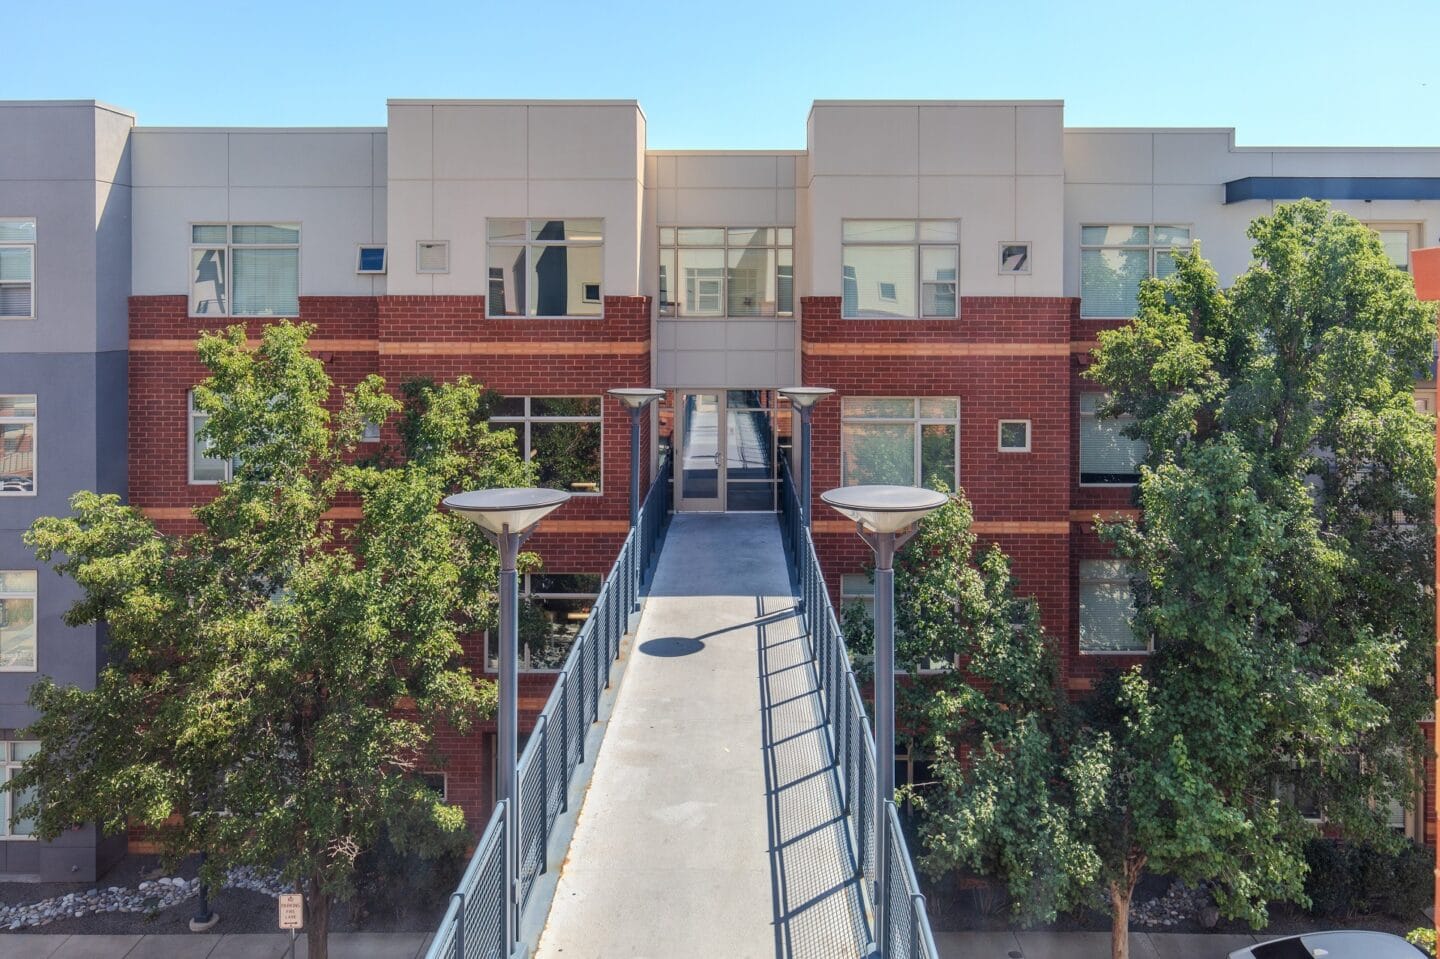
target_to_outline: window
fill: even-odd
[[[998,448],[1000,452],[1014,452],[1027,453],[1031,451],[1030,438],[1030,420],[1000,420],[998,426]]]
[[[193,391],[188,396],[188,414],[189,484],[216,484],[230,480],[233,475],[233,462],[210,455],[211,442],[199,434],[208,422],[208,414],[195,408]]]
[[[360,274],[386,274],[386,247],[382,245],[360,245],[357,249],[357,261],[356,272]]]
[[[442,801],[448,799],[448,777],[446,773],[435,771],[424,771],[416,774],[420,781],[428,788],[437,794]]]
[[[1421,229],[1419,224],[1411,223],[1385,223],[1369,222],[1364,224],[1377,233],[1386,254],[1393,265],[1404,271],[1409,272],[1409,258],[1411,250],[1421,245]]]
[[[1105,399],[1104,394],[1084,393],[1080,395],[1079,445],[1080,449],[1080,484],[1085,485],[1134,485],[1139,483],[1139,467],[1148,453],[1148,445],[1142,440],[1133,440],[1123,435],[1122,430],[1135,419],[1128,415],[1102,419],[1097,412]]]
[[[33,837],[35,824],[33,819],[15,820],[15,811],[33,799],[35,793],[29,790],[16,796],[7,790],[0,794],[0,812],[4,813],[0,820],[0,839],[23,839]],[[8,783],[20,769],[23,762],[39,752],[39,742],[0,742],[0,760],[3,764],[3,780]]]
[[[417,245],[417,273],[424,274],[445,274],[449,272],[449,241],[419,241]]]
[[[0,218],[0,318],[33,318],[35,314],[34,287],[34,268],[36,244],[36,223],[35,219]]]
[[[370,443],[376,443],[380,442],[381,436],[381,429],[380,424],[367,420],[364,424],[361,438],[361,442]]]
[[[497,405],[491,419],[492,428],[500,429],[513,428],[523,459],[537,462],[539,485],[581,494],[601,494],[602,458],[601,397],[505,397]]]
[[[520,668],[526,670],[557,670],[562,667],[574,642],[589,616],[602,584],[602,576],[594,574],[560,573],[533,573],[524,575],[522,590],[523,599],[519,616]],[[486,632],[486,669],[493,671],[498,670],[498,655],[492,636]]]
[[[921,485],[933,488],[940,482],[953,491],[958,485],[959,400],[952,398],[922,398],[842,397],[842,485],[876,484]]]
[[[37,396],[32,394],[0,394],[0,496],[31,495],[35,493],[36,463]]]
[[[492,219],[487,221],[488,241],[488,315],[492,317],[518,316],[541,317],[595,317],[602,314],[603,226],[601,219]]]
[[[852,604],[859,604],[864,608],[867,620],[873,623],[874,609],[874,585],[872,577],[868,574],[844,574],[841,578],[841,610]],[[920,671],[921,675],[947,671],[953,666],[959,668],[958,660],[953,663],[944,659],[931,659]],[[907,674],[908,670],[897,668],[898,673]]]
[[[298,316],[299,225],[269,224],[197,224],[191,226],[191,316]]]
[[[33,570],[0,570],[0,671],[32,672],[37,669],[36,605],[37,589],[37,573]]]
[[[1082,653],[1143,653],[1148,651],[1145,642],[1135,635],[1132,626],[1135,610],[1128,566],[1121,560],[1082,560],[1079,565],[1079,648]]]
[[[1081,316],[1103,318],[1126,318],[1134,316],[1137,309],[1140,283],[1150,277],[1167,277],[1175,271],[1173,249],[1188,250],[1191,244],[1191,232],[1189,226],[1169,225],[1089,225],[1081,227]]]
[[[844,220],[842,226],[843,280],[843,316],[847,318],[886,318],[953,317],[958,316],[959,222],[952,220]]]
[[[793,316],[793,228],[742,228],[664,227],[660,228],[659,311],[663,316],[700,317]]]

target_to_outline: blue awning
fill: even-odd
[[[1225,204],[1256,200],[1291,200],[1305,198],[1332,200],[1440,200],[1440,177],[1293,177],[1253,176],[1226,182]]]

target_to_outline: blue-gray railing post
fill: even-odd
[[[549,724],[547,716],[543,713],[538,718],[534,735],[539,736],[538,749],[538,760],[540,768],[540,794],[541,798],[540,835],[537,875],[546,873],[548,864],[549,808],[549,778],[548,755]]]
[[[458,909],[456,919],[456,930],[454,954],[454,959],[465,959],[465,895],[463,891],[458,891],[452,894],[452,900],[458,900]]]

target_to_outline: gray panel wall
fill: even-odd
[[[14,738],[36,715],[26,703],[29,689],[40,675],[83,687],[93,686],[101,655],[100,632],[95,627],[69,628],[62,617],[80,594],[74,584],[41,567],[21,537],[38,516],[67,514],[72,493],[82,489],[126,493],[128,299],[131,267],[130,115],[87,101],[0,104],[0,216],[28,216],[36,218],[35,317],[29,320],[0,320],[0,392],[37,395],[36,492],[31,496],[0,496],[0,569],[38,569],[36,622],[38,673],[0,673],[0,739]],[[0,840],[0,874],[37,874],[44,880],[92,881],[124,847],[123,837],[103,838],[87,825],[46,843],[23,840]]]

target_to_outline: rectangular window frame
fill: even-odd
[[[388,246],[383,243],[357,243],[356,248],[356,275],[385,275],[388,270]],[[368,269],[364,267],[364,258],[366,251],[374,251],[379,250],[381,262],[379,267],[374,269]]]
[[[1000,419],[997,424],[997,451],[1001,453],[1032,453],[1032,422],[1028,419]],[[1006,446],[1004,442],[1004,429],[1006,425],[1023,424],[1025,429],[1025,442],[1023,447],[1011,446]]]
[[[605,218],[593,216],[531,216],[527,217],[487,217],[485,223],[486,254],[484,275],[486,279],[485,295],[487,319],[583,320],[588,321],[604,319],[604,280],[606,269],[605,237],[607,230]],[[598,300],[601,309],[595,314],[540,315],[531,313],[528,289],[521,304],[521,313],[490,315],[491,285],[495,279],[494,269],[502,270],[501,279],[503,283],[503,267],[491,267],[491,257],[493,248],[511,248],[522,245],[524,251],[526,284],[534,273],[534,259],[537,249],[555,247],[600,249],[600,262]],[[599,240],[535,240],[535,223],[593,220],[600,224]],[[524,222],[524,239],[519,241],[498,241],[490,239],[490,223],[505,220]],[[590,283],[582,281],[581,302],[593,302],[584,297],[585,289]]]
[[[13,320],[22,321],[37,319],[37,288],[38,228],[37,218],[27,216],[0,216],[0,223],[13,223],[30,224],[35,238],[28,242],[14,241],[0,241],[0,249],[20,249],[28,252],[30,280],[26,281],[11,280],[11,281],[0,280],[0,288],[9,287],[28,287],[29,308],[27,314],[0,314],[0,320]]]
[[[1404,233],[1406,237],[1406,264],[1393,264],[1405,272],[1410,272],[1410,257],[1417,248],[1423,245],[1423,223],[1416,221],[1362,221],[1362,225],[1381,236],[1383,246],[1383,233]]]
[[[928,218],[908,220],[893,220],[871,217],[845,218],[841,222],[842,319],[888,319],[899,320],[960,319],[962,312],[960,283],[961,263],[960,252],[961,222],[959,218]],[[875,317],[847,311],[843,287],[846,281],[845,252],[847,248],[909,248],[914,250],[915,275],[913,292],[917,317]],[[913,239],[868,239],[864,241],[847,241],[844,236],[845,225],[856,223],[886,223],[891,222],[910,222],[914,224]],[[950,250],[954,252],[956,267],[954,281],[939,281],[927,282],[924,277],[924,251],[928,248]],[[943,285],[948,282],[954,282],[954,310],[952,314],[926,313],[926,287]],[[953,228],[956,239],[954,243],[924,239],[926,224],[940,223]]]
[[[719,226],[669,225],[658,228],[657,295],[658,316],[688,320],[759,320],[794,317],[795,226]],[[732,250],[754,249],[768,251],[774,255],[775,269],[773,279],[776,296],[775,311],[733,315],[730,311],[730,254]],[[720,305],[718,312],[700,312],[689,314],[683,311],[679,290],[678,262],[681,251],[721,253],[721,263],[718,290],[714,293]],[[752,230],[771,230],[770,243],[758,247],[747,244],[731,245],[731,233]],[[681,231],[716,232],[720,238],[718,243],[681,243]],[[782,291],[789,288],[789,309],[781,309]],[[789,264],[782,263],[782,252],[789,254]],[[671,275],[664,274],[667,264],[671,269]]]
[[[1080,594],[1087,583],[1102,584],[1114,584],[1123,583],[1130,593],[1132,607],[1134,601],[1130,570],[1123,561],[1110,558],[1087,558],[1079,561],[1076,572],[1077,581],[1076,612],[1077,634],[1077,653],[1082,656],[1098,656],[1105,657],[1126,656],[1130,657],[1147,656],[1153,652],[1153,643],[1147,638],[1144,648],[1128,649],[1087,649],[1083,644],[1083,635],[1079,628],[1083,615],[1083,606],[1080,601]],[[1121,571],[1109,576],[1086,576],[1086,566],[1094,563],[1110,563],[1118,566]]]
[[[9,666],[0,664],[0,673],[37,673],[39,656],[38,627],[38,573],[33,570],[7,570],[4,572],[25,572],[36,573],[34,590],[9,590],[0,585],[0,600],[14,599],[29,600],[31,604],[31,622],[34,627],[32,666]]]
[[[195,456],[196,434],[200,427],[196,427],[196,417],[203,417],[208,422],[209,414],[197,410],[194,404],[194,394],[192,390],[187,392],[186,440],[187,444],[187,485],[202,486],[218,486],[233,479],[234,465],[233,459],[224,461],[225,476],[220,480],[196,480],[195,475],[196,460]]]
[[[8,790],[4,790],[0,800],[0,841],[33,842],[37,839],[33,832],[16,834],[12,830],[12,816],[15,806],[15,795]],[[21,740],[0,741],[0,781],[9,782],[22,766],[24,761],[15,759],[15,746],[39,746],[39,741]]]
[[[1139,462],[1135,474],[1123,474],[1135,476],[1133,480],[1117,481],[1087,480],[1084,465],[1083,427],[1087,417],[1096,421],[1097,425],[1102,421],[1097,412],[1085,410],[1084,396],[1093,396],[1106,398],[1109,394],[1087,391],[1077,395],[1078,416],[1076,441],[1077,483],[1082,488],[1131,488],[1139,486]],[[1130,415],[1105,419],[1112,428],[1119,429],[1122,424],[1134,421]]]
[[[29,425],[31,439],[30,462],[30,490],[5,490],[0,483],[0,497],[32,497],[37,495],[39,485],[38,478],[38,394],[0,393],[0,399],[30,397],[36,411],[34,415],[28,416],[13,414],[0,414],[0,425]],[[6,475],[4,450],[0,448],[0,480]]]
[[[190,318],[205,319],[214,317],[231,318],[299,318],[299,300],[303,286],[303,224],[299,221],[274,221],[192,221],[188,225],[190,241],[187,245],[187,313]],[[296,308],[294,313],[237,313],[234,308],[235,296],[233,251],[237,248],[244,250],[263,250],[267,249],[294,250],[296,255]],[[194,276],[194,256],[197,251],[224,251],[223,282],[226,288],[224,309],[216,312],[195,313]],[[299,236],[294,244],[269,243],[257,244],[234,242],[235,227],[272,226],[294,229]],[[226,232],[226,242],[198,243],[193,240],[195,227],[223,227]]]
[[[960,455],[962,403],[958,397],[948,396],[905,397],[900,396],[853,395],[841,397],[841,485],[851,485],[846,469],[850,443],[845,426],[850,423],[885,424],[912,424],[914,475],[919,485],[924,485],[922,457],[923,453],[923,427],[929,425],[949,425],[955,428],[953,455],[955,466],[949,489],[953,492],[960,488],[961,465]],[[856,416],[845,411],[846,400],[869,400],[911,401],[913,414],[909,417]],[[954,401],[956,405],[956,414],[954,418],[921,415],[920,404],[926,400]]]
[[[520,598],[522,602],[538,599],[546,599],[590,601],[586,622],[593,613],[594,604],[604,583],[604,574],[553,573],[543,572],[522,574],[520,585]],[[535,580],[547,576],[561,576],[565,575],[582,575],[595,576],[597,581],[596,592],[535,591]],[[496,637],[494,631],[486,630],[483,637],[484,655],[484,672],[492,674],[498,673],[498,651],[495,643]],[[563,664],[555,667],[532,667],[528,647],[522,647],[517,665],[519,671],[540,674],[555,674],[563,670]]]
[[[1193,224],[1177,222],[1131,223],[1103,223],[1085,222],[1080,225],[1079,261],[1083,263],[1085,251],[1122,250],[1139,251],[1148,250],[1148,270],[1146,278],[1154,278],[1157,274],[1157,255],[1169,253],[1172,249],[1185,251],[1193,248],[1195,241]],[[1112,243],[1086,244],[1083,239],[1085,230],[1092,228],[1110,228],[1116,226],[1126,226],[1143,227],[1147,229],[1147,242],[1143,244],[1118,244]],[[1158,245],[1155,241],[1156,230],[1165,228],[1184,229],[1189,233],[1189,242],[1183,245],[1172,243]],[[1084,273],[1081,265],[1080,277],[1081,319],[1132,319],[1133,315],[1128,317],[1086,313],[1084,306]]]
[[[523,396],[507,395],[506,400],[524,400],[523,413],[519,415],[509,414],[495,414],[490,417],[490,425],[502,428],[516,428],[521,447],[522,458],[529,463],[532,445],[531,428],[533,424],[560,423],[594,423],[598,425],[601,439],[600,446],[599,480],[595,490],[569,490],[573,497],[599,497],[604,495],[604,462],[605,452],[603,414],[604,400],[602,396],[579,394],[539,394]],[[601,412],[594,415],[561,416],[532,414],[532,401],[536,399],[580,399],[597,401]]]

